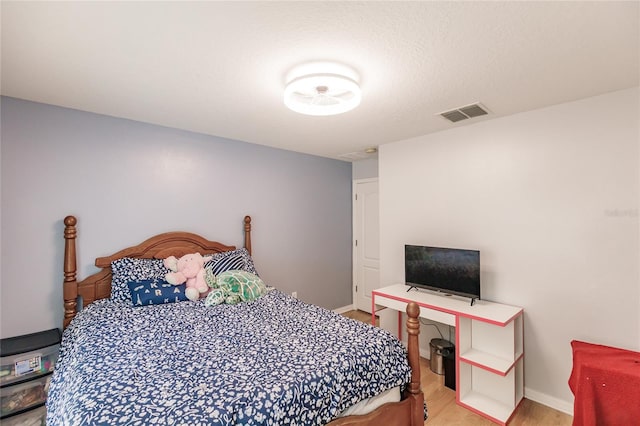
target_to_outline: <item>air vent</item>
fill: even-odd
[[[445,118],[452,122],[456,122],[470,118],[462,112],[458,110],[453,110],[451,111],[446,112],[439,114],[441,115]]]
[[[488,114],[487,110],[482,107],[478,102],[474,104],[468,105],[447,111],[437,114],[454,123],[456,122]]]

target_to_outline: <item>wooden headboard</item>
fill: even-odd
[[[76,251],[77,219],[73,216],[67,216],[64,220],[65,227],[64,234],[65,241],[63,294],[64,304],[64,325],[65,329],[78,312],[78,296],[82,297],[83,307],[97,300],[110,297],[111,289],[111,261],[124,257],[158,259],[162,259],[172,255],[178,257],[188,253],[199,252],[204,255],[233,250],[237,247],[208,240],[196,234],[185,232],[167,232],[152,237],[137,245],[123,249],[109,256],[97,258],[94,265],[102,269],[81,281],[77,281]],[[244,216],[244,247],[251,253],[251,216]]]

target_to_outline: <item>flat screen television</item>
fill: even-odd
[[[411,245],[405,245],[405,282],[409,287],[408,292],[412,287],[421,288],[471,298],[472,306],[476,298],[480,300],[480,252],[475,250],[434,247]]]

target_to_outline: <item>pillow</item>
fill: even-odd
[[[243,248],[234,250],[215,254],[211,260],[205,263],[204,268],[212,273],[216,276],[223,272],[231,270],[243,270],[258,275],[254,265],[253,261],[246,248]]]
[[[257,299],[266,293],[266,287],[263,281],[256,275],[247,271],[237,270],[224,271],[216,277],[216,286],[207,296],[205,303],[206,306],[216,305],[221,303],[234,304],[244,301],[251,301]]]
[[[170,271],[164,267],[163,260],[159,259],[120,258],[111,263],[112,276],[111,295],[111,301],[127,302],[131,302],[131,294],[129,290],[128,283],[134,281],[157,279],[164,280],[164,276]]]
[[[174,303],[188,300],[185,294],[186,284],[178,285],[173,285],[161,278],[128,282],[128,286],[132,302],[135,307],[141,306]]]

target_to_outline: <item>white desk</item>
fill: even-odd
[[[421,308],[420,317],[455,326],[456,330],[456,397],[457,403],[499,424],[506,425],[523,397],[524,388],[523,371],[523,308],[479,300],[471,307],[469,299],[463,300],[422,290],[406,292],[409,287],[403,284],[397,284],[372,291],[372,318],[378,305],[398,311],[400,316],[410,301],[418,303]],[[398,337],[401,338],[401,328],[399,324]]]

